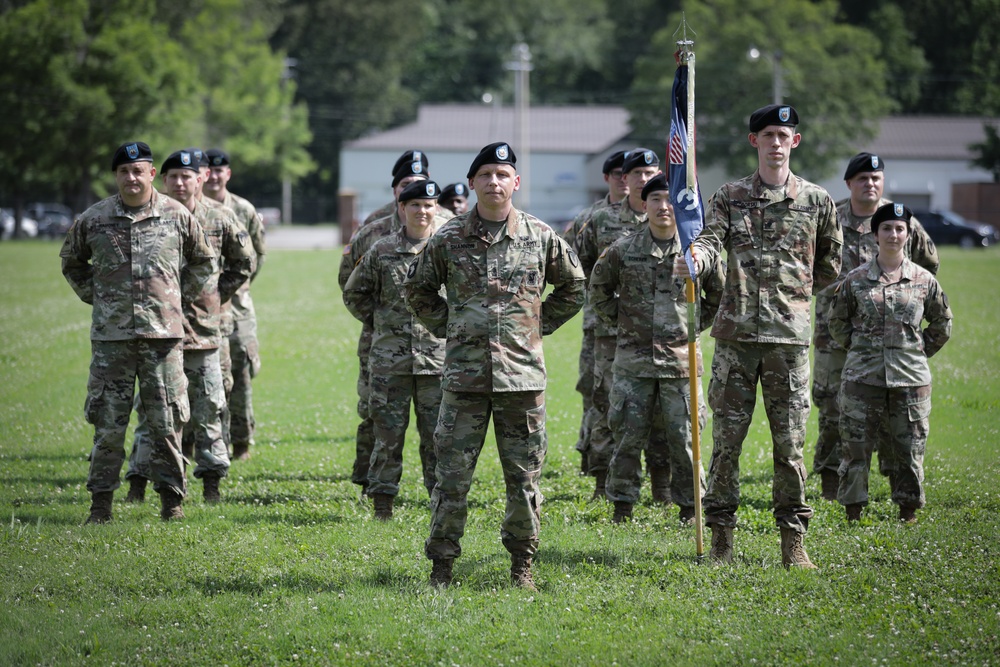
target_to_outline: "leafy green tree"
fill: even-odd
[[[969,146],[970,150],[974,151],[977,155],[972,161],[972,165],[985,169],[991,172],[995,183],[1000,183],[1000,135],[996,126],[987,124],[983,128],[986,136],[983,142],[974,143]]]
[[[749,113],[772,101],[773,60],[778,53],[784,102],[795,106],[800,116],[803,141],[794,153],[793,170],[815,180],[828,174],[834,161],[857,150],[857,146],[875,136],[878,120],[893,107],[886,92],[885,67],[871,47],[875,38],[870,32],[837,21],[838,5],[831,0],[785,0],[778,11],[770,0],[717,0],[684,3],[688,25],[696,31],[696,106],[698,126],[698,156],[703,163],[722,164],[732,174],[750,173],[756,166],[756,156],[747,143]],[[669,99],[674,70],[675,30],[681,19],[677,14],[672,22],[654,35],[651,55],[640,62],[633,88],[636,94],[630,106],[638,133],[651,143],[664,141],[669,128]],[[753,45],[764,55],[754,63],[747,56]]]

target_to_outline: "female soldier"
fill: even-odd
[[[879,247],[876,257],[849,273],[838,287],[830,315],[830,331],[835,340],[848,350],[842,377],[840,400],[841,461],[838,500],[846,509],[848,521],[858,521],[868,500],[868,481],[871,458],[880,420],[887,420],[893,452],[899,463],[897,483],[890,499],[899,506],[900,521],[915,523],[915,510],[924,506],[923,461],[931,402],[931,376],[927,359],[939,351],[950,337],[952,316],[946,296],[932,274],[906,258],[904,250],[909,237],[912,212],[904,205],[891,203],[878,208],[870,222]],[[923,319],[929,323],[924,330],[920,326]]]

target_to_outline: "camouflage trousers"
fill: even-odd
[[[840,422],[841,416],[840,405],[841,377],[846,358],[846,350],[829,350],[815,349],[812,388],[812,399],[818,410],[819,432],[813,464],[813,472],[819,473],[825,470],[835,472],[840,468],[841,456]],[[887,445],[890,441],[886,422],[882,421],[880,425],[874,450],[878,453],[879,471],[884,476],[890,476],[895,465],[892,455],[893,448]]]
[[[592,398],[594,383],[594,328],[584,328],[578,367],[578,380],[575,388],[577,392],[581,394],[583,407],[578,439],[576,446],[576,450],[582,453],[588,453],[590,448],[589,437],[590,428],[589,421],[592,405]]]
[[[231,418],[229,410],[228,401],[232,394],[233,382],[232,361],[231,357],[229,336],[225,332],[220,336],[219,355],[219,361],[224,391],[225,401],[225,405],[222,415],[222,423],[223,439],[228,449],[231,443]]]
[[[226,400],[230,415],[229,437],[231,444],[254,446],[255,421],[252,398],[252,380],[259,372],[261,364],[259,354],[256,319],[236,320],[235,331],[230,335],[229,344],[232,374],[232,389]]]
[[[506,509],[501,528],[502,543],[511,554],[533,556],[539,544],[541,494],[539,482],[547,448],[545,398],[544,391],[477,393],[459,393],[444,391],[434,439],[437,460],[436,481],[431,500],[431,529],[425,544],[425,555],[431,559],[451,559],[461,556],[460,542],[467,522],[468,495],[476,465],[484,444],[491,415],[506,489]]]
[[[686,378],[640,378],[616,374],[610,398],[609,424],[614,434],[616,444],[609,468],[606,491],[608,500],[635,503],[639,500],[642,477],[641,451],[648,442],[657,416],[666,439],[671,471],[671,499],[680,507],[694,507],[694,469],[692,452],[690,398],[690,380]],[[699,394],[698,407],[700,431],[704,429],[707,418],[705,403]],[[699,496],[704,493],[704,473],[699,469]]]
[[[186,482],[181,451],[181,430],[190,417],[180,339],[135,339],[126,341],[92,341],[92,356],[85,411],[87,421],[95,426],[94,444],[86,488],[92,493],[115,491],[120,485],[120,472],[125,460],[125,437],[130,418],[137,379],[141,401],[148,406],[149,476],[156,491],[169,488],[182,495],[186,494]]]
[[[403,452],[405,436],[409,424],[411,400],[416,420],[419,442],[419,453],[424,484],[429,496],[434,489],[436,458],[434,452],[434,434],[442,397],[441,375],[391,375],[387,376],[375,376],[372,380],[369,405],[373,424],[374,443],[368,475],[368,495],[381,494],[398,495],[403,466]]]
[[[588,461],[591,474],[608,469],[615,447],[615,437],[609,424],[608,417],[611,407],[610,398],[614,380],[613,365],[617,347],[617,338],[613,336],[595,336],[592,404],[588,420],[590,440],[589,438]],[[669,446],[662,422],[658,417],[653,423],[649,441],[645,447],[647,464],[666,468],[669,475],[670,461]]]
[[[813,512],[805,497],[806,469],[803,460],[803,448],[809,411],[809,359],[807,346],[766,343],[746,343],[717,339],[708,398],[709,405],[713,411],[713,453],[709,464],[708,485],[704,503],[707,524],[736,526],[736,514],[740,500],[739,459],[753,416],[759,382],[771,433],[773,466],[772,507],[777,525],[805,533]]]
[[[844,381],[841,393],[841,461],[839,469],[840,481],[837,500],[844,505],[868,503],[869,474],[871,458],[880,429],[890,433],[890,441],[884,447],[891,450],[895,465],[892,501],[903,507],[921,508],[925,505],[923,460],[929,429],[929,416],[931,408],[931,386],[885,388]]]
[[[360,370],[356,386],[358,396],[357,413],[361,420],[356,430],[356,454],[352,471],[352,483],[367,488],[370,463],[374,445],[374,424],[370,414],[369,404],[370,400],[370,382],[369,359],[366,355],[359,357]]]
[[[223,478],[227,475],[230,465],[228,451],[223,439],[221,418],[225,403],[225,399],[218,350],[187,350],[183,352],[184,373],[187,379],[187,395],[190,408],[190,418],[183,428],[183,443],[190,446],[194,454],[195,468],[193,473],[195,478],[203,478],[207,472]],[[140,396],[134,406],[138,419],[126,478],[141,477],[150,478],[150,439],[148,414]]]

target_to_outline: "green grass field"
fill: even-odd
[[[914,526],[899,525],[883,479],[873,476],[873,502],[860,525],[848,527],[840,506],[820,500],[818,478],[807,486],[817,511],[805,543],[818,572],[786,572],[780,567],[779,537],[770,514],[770,443],[763,410],[759,407],[743,454],[743,498],[733,567],[713,568],[696,564],[693,529],[679,528],[673,505],[667,513],[644,498],[631,525],[613,526],[609,504],[589,501],[593,480],[579,477],[575,442],[581,404],[574,388],[580,331],[578,318],[548,339],[550,448],[543,479],[542,544],[535,566],[538,594],[509,587],[509,559],[499,540],[503,487],[494,445],[487,443],[470,497],[470,519],[454,587],[441,593],[427,587],[430,564],[421,554],[428,527],[427,498],[418,480],[415,447],[408,450],[398,511],[391,524],[376,523],[349,480],[354,447],[357,324],[342,306],[334,277],[340,253],[283,251],[270,254],[254,290],[264,365],[254,389],[259,429],[253,460],[233,465],[219,506],[205,506],[194,483],[183,523],[160,523],[156,496],[139,506],[126,505],[118,492],[111,525],[81,526],[90,504],[85,484],[92,428],[82,419],[89,355],[89,308],[79,302],[60,274],[57,243],[39,242],[0,243],[0,664],[262,665],[266,664],[435,665],[867,664],[1000,665],[1000,271],[1000,248],[971,252],[943,249],[941,279],[955,314],[954,338],[933,361],[934,403],[926,463],[927,506]],[[806,456],[811,465],[816,423],[812,417]]]

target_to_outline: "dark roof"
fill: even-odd
[[[417,118],[415,122],[349,142],[344,147],[349,150],[399,150],[403,147],[418,148],[428,151],[476,151],[493,141],[507,141],[518,151],[515,129],[515,110],[511,107],[487,105],[445,104],[426,104],[419,106]],[[532,152],[593,154],[601,151],[628,135],[630,129],[628,112],[621,106],[577,106],[555,107],[531,107],[529,118],[529,136]]]
[[[941,116],[916,116],[912,117],[891,117],[881,120],[879,137],[862,149],[890,159],[971,160],[974,156],[968,144],[982,142],[985,137],[983,126],[989,124],[1000,129],[1000,118]]]

